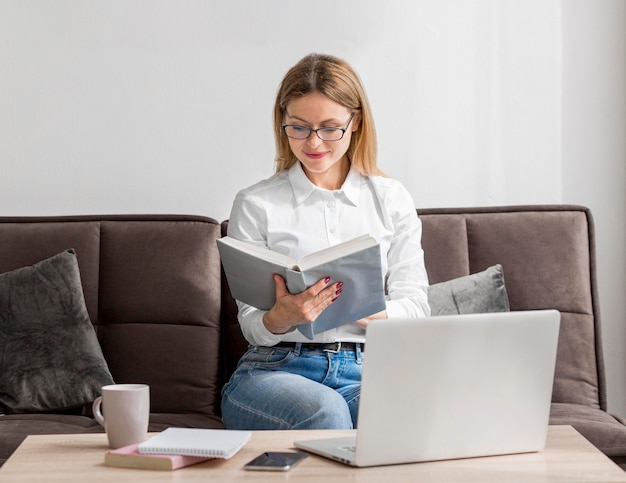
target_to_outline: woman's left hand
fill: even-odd
[[[355,324],[364,329],[366,329],[370,321],[376,319],[388,319],[386,310],[383,310],[383,311],[376,313],[364,318],[360,319],[355,322]]]

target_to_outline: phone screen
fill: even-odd
[[[243,469],[253,470],[286,471],[303,459],[309,455],[304,452],[265,452],[248,462]]]

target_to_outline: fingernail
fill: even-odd
[[[339,282],[338,281],[337,286],[338,289],[342,287],[343,286],[343,282]]]
[[[330,277],[326,277],[324,280],[326,284],[327,283],[330,281]]]
[[[336,290],[336,296],[337,296],[342,293],[342,289],[340,288]]]
[[[331,302],[332,302],[336,301],[338,297],[336,297],[332,299]]]

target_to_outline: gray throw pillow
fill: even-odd
[[[112,384],[113,380],[107,365],[86,308],[76,255],[72,248],[31,266],[0,274],[0,409],[7,413],[28,413],[66,409],[88,404],[98,396],[103,385]]]
[[[428,290],[429,304],[431,308],[431,315],[446,315],[497,312],[505,312],[510,310],[509,302],[505,287],[502,266],[498,264],[488,268],[484,271],[455,279],[431,285]]]

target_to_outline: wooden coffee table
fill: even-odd
[[[107,449],[105,434],[55,435],[29,436],[4,465],[0,469],[0,482],[75,481],[103,482],[144,481],[209,481],[224,482],[240,480],[260,482],[290,481],[323,482],[341,481],[378,483],[382,481],[393,482],[515,482],[626,482],[626,474],[570,426],[550,426],[547,445],[543,452],[535,453],[367,468],[353,468],[316,456],[312,455],[288,472],[254,472],[242,470],[242,466],[259,453],[269,450],[290,450],[295,440],[349,435],[351,431],[254,431],[251,441],[231,460],[212,460],[174,471],[155,471],[115,468],[103,465],[104,454]]]

